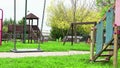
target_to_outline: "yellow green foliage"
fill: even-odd
[[[63,0],[55,1],[56,0],[52,1],[50,5],[48,7],[48,11],[47,9],[48,15],[48,20],[47,18],[48,22],[47,24],[53,28],[54,27],[59,29],[68,30],[68,29],[70,26],[70,25],[73,21],[73,7],[69,6],[71,7],[66,7],[66,5],[65,5]],[[98,10],[89,8],[86,8],[82,6],[77,6],[76,10],[75,17],[76,22],[97,22],[100,18],[100,12],[99,14]],[[84,25],[82,26],[77,26],[77,32],[81,32],[80,31],[85,33],[89,33],[91,28],[91,25]]]

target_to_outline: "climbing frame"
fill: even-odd
[[[106,13],[106,27],[105,32],[106,30],[105,37],[105,44],[108,44],[113,38],[113,28],[114,16],[114,12],[113,8],[109,8],[111,9],[107,12]]]
[[[97,44],[96,49],[96,54],[97,54],[102,50],[103,46],[103,21],[101,21],[97,24],[96,29],[97,27],[96,34],[96,46]]]

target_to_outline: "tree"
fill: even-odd
[[[13,24],[14,23],[14,19],[13,21],[11,17],[10,19],[5,19],[3,23],[4,26],[8,26],[9,24]]]
[[[102,7],[113,4],[115,1],[116,0],[96,0],[98,6]]]
[[[71,0],[72,7],[73,13],[73,22],[76,23],[76,9],[77,11],[76,7],[77,9],[77,4],[78,0]],[[76,30],[76,26],[75,24],[74,29],[75,39],[75,43],[77,43],[77,35]]]
[[[13,24],[14,23],[14,19],[13,21],[11,17],[10,19],[5,19],[3,23],[3,32],[7,32],[8,30],[8,25]]]
[[[75,3],[72,3],[75,5],[76,3],[76,9],[74,7],[74,10],[72,5],[68,7],[66,7],[65,2],[66,1],[60,0],[55,0],[53,1],[52,1],[50,6],[48,8],[48,17],[49,15],[48,19],[48,23],[47,24],[52,27],[52,31],[56,29],[54,29],[54,28],[58,29],[61,33],[62,31],[63,37],[66,33],[66,32],[70,26],[70,23],[75,22],[73,21],[78,22],[84,22],[91,21],[89,22],[94,21],[98,21],[99,17],[99,13],[98,11],[93,8],[95,8],[94,4],[95,6],[94,2],[92,5],[92,3],[90,4],[86,4],[86,0],[82,1],[85,3],[83,4],[79,4],[81,3],[80,0],[73,0],[77,2]],[[84,27],[86,26],[80,26],[82,27],[76,26],[77,30],[79,28],[80,29],[76,31],[76,32],[80,32],[80,30],[81,28],[81,32],[84,28],[85,29],[84,31],[91,28],[88,28],[88,26]],[[54,32],[50,32],[52,33]]]
[[[24,23],[24,19],[22,19],[18,21],[19,26],[20,25],[23,25]]]
[[[68,29],[69,28],[68,25],[70,23],[65,20],[65,14],[64,16],[65,13],[64,12],[65,6],[64,6],[62,1],[61,1],[56,5],[52,4],[54,3],[53,1],[51,4],[48,8],[48,17],[49,15],[48,20],[49,23],[47,24],[52,27],[64,28]],[[63,26],[62,27],[63,24],[67,24]],[[61,25],[60,26],[60,24],[61,24]]]
[[[101,17],[103,17],[106,11],[114,4],[115,0],[96,0],[96,3],[101,13]]]
[[[52,30],[51,31],[51,35],[52,37],[57,39],[64,36],[65,35],[65,31],[67,31],[67,29],[68,29],[70,25],[68,21],[66,20],[65,13],[64,9],[66,8],[63,3],[63,1],[59,1],[57,5],[52,4],[56,2],[52,2],[48,9],[48,17],[49,15],[48,20],[49,21],[48,25],[51,26]]]

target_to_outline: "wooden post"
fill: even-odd
[[[39,33],[40,35],[39,30],[37,30],[37,38],[38,36],[37,43],[39,40]],[[39,19],[37,19],[37,26],[39,29],[39,23],[38,25]],[[43,43],[43,39],[42,37],[42,41]]]
[[[29,44],[30,36],[31,36],[30,31],[31,33],[30,26],[30,18],[29,21],[29,27],[28,38],[28,42]]]
[[[94,58],[94,48],[95,42],[94,44],[95,41],[95,37],[94,39],[95,35],[94,37],[95,32],[94,34],[95,30],[93,26],[91,29],[91,39],[90,52],[90,60],[92,61]]]
[[[118,67],[117,63],[118,57],[118,38],[117,31],[118,27],[116,26],[115,25],[114,32],[114,47],[113,60],[113,67],[116,68]]]
[[[66,34],[65,40],[64,38],[63,42],[63,44],[64,46],[68,38],[68,35],[72,27],[71,25]]]
[[[72,24],[71,23],[72,29],[72,34],[71,45],[73,45],[73,29],[74,25]]]
[[[30,31],[31,38],[31,42],[32,44],[32,40],[33,40],[31,32],[32,32],[33,20],[32,18],[31,20]]]

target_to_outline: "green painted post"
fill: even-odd
[[[27,42],[26,41],[26,24],[27,20],[26,22],[27,10],[27,0],[25,0],[25,16],[24,20],[25,18],[24,23],[24,32],[23,39],[23,43]]]

